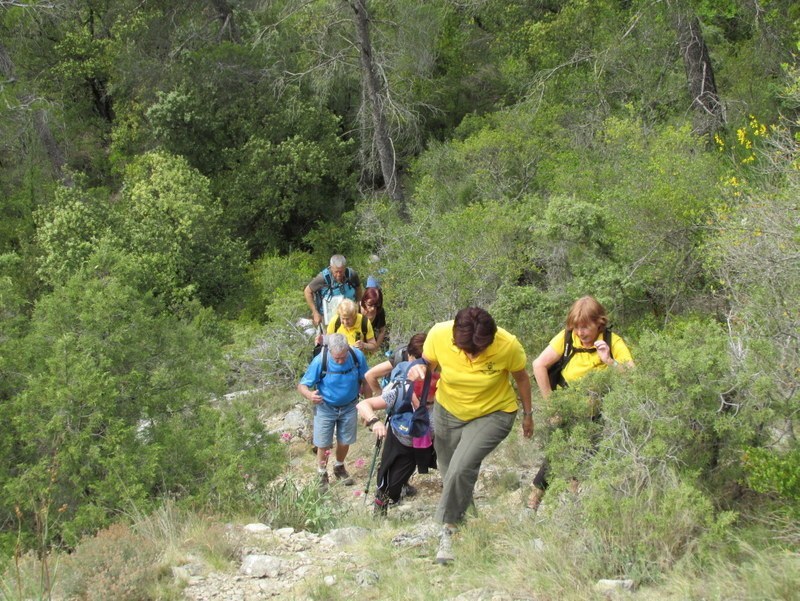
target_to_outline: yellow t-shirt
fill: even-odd
[[[604,369],[608,367],[599,357],[597,352],[575,352],[561,373],[567,383],[574,382],[585,376],[591,371],[597,369]],[[611,332],[611,351],[614,359],[620,363],[624,364],[633,361],[630,351],[620,336]],[[549,342],[549,346],[560,356],[565,352],[565,334],[566,330],[562,330]],[[572,336],[573,345],[574,349],[584,348],[574,330]],[[603,340],[603,331],[598,334],[597,340]]]
[[[423,348],[423,356],[428,360],[437,362],[441,371],[436,398],[437,402],[458,419],[468,421],[496,411],[515,412],[518,407],[516,394],[511,383],[510,373],[526,369],[526,353],[516,337],[502,328],[498,328],[494,341],[475,361],[471,361],[464,352],[456,347],[453,341],[453,320],[434,325],[428,333]]]
[[[350,346],[354,345],[357,341],[362,339],[362,319],[365,319],[362,314],[357,313],[354,325],[350,328],[345,327],[341,322],[339,327],[335,329],[337,318],[332,319],[328,324],[327,329],[327,334],[339,333],[344,335],[347,339]],[[365,341],[374,339],[374,332],[370,322],[367,318],[366,337]]]

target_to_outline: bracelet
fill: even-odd
[[[530,411],[527,412],[523,410],[522,414],[524,417],[528,417],[533,415],[533,413],[534,412]]]
[[[365,424],[365,427],[369,429],[370,428],[376,423],[380,421],[380,417],[374,416]]]

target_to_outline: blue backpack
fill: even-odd
[[[353,280],[354,273],[348,266],[345,271],[345,281],[341,283],[334,281],[330,267],[326,267],[320,274],[323,278],[326,285],[315,293],[315,303],[318,309],[321,313],[322,309],[323,300],[328,301],[334,296],[343,296],[355,301],[357,288]]]
[[[429,368],[426,372],[422,394],[419,400],[419,407],[414,408],[412,402],[414,391],[413,382],[408,380],[408,373],[412,366],[426,364],[422,358],[412,361],[404,361],[396,365],[391,373],[390,381],[399,393],[392,410],[389,419],[392,427],[397,433],[414,438],[421,437],[428,433],[430,426],[430,416],[427,406],[427,400],[431,384],[431,372]]]

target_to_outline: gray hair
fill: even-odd
[[[338,333],[328,334],[326,342],[330,352],[338,354],[348,349],[349,348],[349,344],[346,337],[342,334]]]
[[[340,268],[346,266],[346,258],[340,254],[336,254],[331,257],[330,262],[330,267]]]

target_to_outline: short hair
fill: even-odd
[[[491,315],[484,309],[477,307],[469,307],[460,310],[455,317],[453,328],[453,339],[456,347],[468,353],[475,355],[479,354],[488,348],[494,340],[497,330],[497,326]]]
[[[349,348],[349,344],[346,337],[342,334],[338,333],[334,333],[328,335],[326,340],[329,351],[333,354],[337,354],[343,352]]]
[[[357,307],[354,301],[350,299],[344,299],[337,305],[337,314],[341,317],[354,317],[357,312]]]
[[[340,254],[336,254],[330,257],[330,263],[329,263],[331,267],[341,268],[346,266],[346,258]]]
[[[372,287],[367,287],[364,291],[360,303],[362,307],[366,307],[366,303],[370,302],[378,309],[382,308],[383,302],[383,297],[382,292],[380,288]]]
[[[590,323],[599,326],[601,330],[605,330],[608,324],[608,319],[606,310],[593,296],[584,296],[573,303],[568,314],[566,321],[566,325],[567,329],[572,329]]]
[[[426,339],[426,333],[417,333],[412,336],[409,341],[406,348],[408,355],[412,355],[416,358],[421,358],[422,354],[423,346]]]

